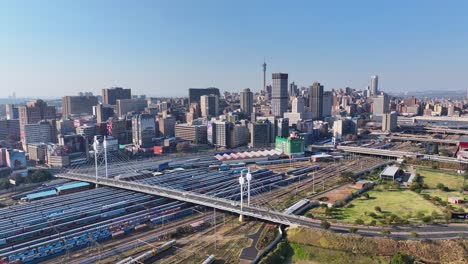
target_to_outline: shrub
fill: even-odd
[[[376,212],[382,212],[382,210],[380,206],[375,206],[374,209]]]
[[[392,257],[390,264],[410,264],[414,263],[414,258],[410,256],[400,252],[396,252]]]
[[[349,232],[352,233],[357,233],[358,229],[359,228],[354,227],[350,227],[352,228],[349,228]]]
[[[364,224],[364,221],[361,219],[356,219],[355,222],[355,224],[362,225]]]
[[[322,220],[320,224],[321,227],[325,229],[329,229],[331,226],[331,225],[328,221],[324,220]]]

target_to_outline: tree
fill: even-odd
[[[364,221],[361,219],[356,219],[355,222],[355,224],[362,225],[364,224]]]
[[[363,193],[362,196],[367,199],[370,199],[370,195],[367,193]]]
[[[23,176],[19,173],[15,172],[11,174],[9,178],[14,180],[16,185],[22,184],[25,180]]]
[[[350,227],[349,230],[350,233],[357,233],[358,229],[359,228],[354,227]]]
[[[375,206],[374,209],[375,211],[381,213],[382,211],[381,207],[379,206]]]
[[[328,221],[324,220],[322,220],[320,224],[321,227],[325,229],[329,229],[331,226],[331,225]]]
[[[191,149],[190,143],[188,142],[179,142],[181,143],[177,143],[176,148],[177,152],[181,152],[186,153],[190,151]]]
[[[438,143],[433,143],[432,148],[432,154],[437,155],[439,152],[439,147]]]
[[[414,258],[410,256],[400,252],[396,252],[392,257],[390,264],[410,264],[414,263]]]

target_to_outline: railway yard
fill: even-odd
[[[264,228],[261,222],[251,218],[241,222],[235,214],[185,202],[138,192],[102,186],[95,188],[94,184],[63,181],[55,186],[40,189],[36,195],[33,190],[19,199],[14,205],[0,209],[0,263],[154,263],[213,263],[239,263],[239,257],[243,249],[256,244],[254,236]],[[226,165],[222,164],[209,153],[201,157],[183,157],[166,160],[135,162],[127,164],[130,172],[122,166],[109,166],[109,176],[124,182],[133,182],[157,186],[236,201],[240,200],[239,174],[251,173],[253,179],[250,185],[251,205],[279,212],[288,212],[301,206],[298,202],[303,201],[319,203],[325,196],[328,203],[338,202],[356,191],[349,182],[343,181],[342,175],[347,172],[357,176],[366,175],[393,163],[394,159],[346,154],[333,159],[313,162],[309,158],[273,159],[232,161]],[[400,151],[416,151],[422,147],[413,142],[393,143],[390,148]],[[85,173],[93,170],[92,166],[77,169],[73,172]],[[63,187],[71,184],[76,187]],[[155,171],[156,163],[160,168]]]

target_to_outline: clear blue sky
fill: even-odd
[[[380,75],[380,86],[383,90],[392,91],[457,89],[462,90],[468,88],[468,1],[397,0],[369,1],[312,1],[209,0],[166,1],[70,0],[44,1],[0,0],[0,98],[16,92],[18,96],[36,96],[49,97],[75,94],[79,91],[100,92],[101,87],[122,86],[134,89],[134,94],[146,94],[154,96],[186,95],[189,87],[218,87],[222,90],[235,91],[248,87],[256,91],[262,87],[262,64],[266,56],[270,81],[272,72],[287,72],[291,80],[305,87],[317,80],[324,84],[326,90],[348,86],[359,89],[370,83],[370,74]]]

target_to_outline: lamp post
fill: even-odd
[[[243,186],[245,183],[245,178],[243,177],[243,173],[241,170],[241,176],[239,177],[240,191],[241,198],[240,201],[240,207],[241,213],[239,217],[239,221],[242,222],[243,222],[243,217],[242,213],[243,209]]]

